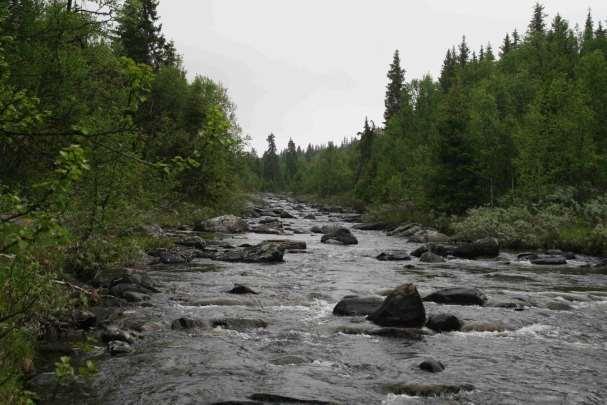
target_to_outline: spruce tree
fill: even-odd
[[[298,156],[296,147],[292,139],[290,137],[285,155],[286,177],[288,182],[291,183],[295,177],[297,173],[298,167]]]
[[[455,74],[456,61],[456,57],[455,50],[449,49],[444,59],[440,77],[439,82],[441,90],[445,93],[447,93],[451,87]]]
[[[469,60],[470,54],[470,50],[466,42],[466,37],[464,36],[462,37],[462,41],[460,44],[458,48],[459,51],[458,60],[459,65],[464,66]]]
[[[589,9],[587,16],[583,33],[581,48],[581,53],[584,54],[591,52],[593,50],[594,32],[594,25],[591,14],[591,12]]]
[[[275,140],[275,135],[271,133],[267,138],[268,146],[267,150],[264,153],[262,158],[263,166],[263,178],[265,183],[266,189],[272,190],[276,190],[280,183],[280,173],[279,160]]]
[[[360,140],[358,144],[358,156],[357,169],[356,173],[355,182],[358,182],[363,175],[364,170],[371,158],[372,154],[373,139],[374,137],[373,131],[370,126],[367,118],[365,118],[363,130],[360,134],[361,136]]]
[[[534,35],[543,35],[545,32],[545,20],[546,15],[544,12],[544,7],[541,3],[536,3],[534,7],[533,16],[530,22],[528,29],[529,34]]]
[[[116,34],[124,55],[129,57],[138,63],[146,64],[154,67],[157,69],[164,65],[175,64],[179,60],[173,42],[167,42],[162,33],[162,26],[159,22],[159,17],[157,12],[158,0],[126,0],[121,10],[117,19],[118,23]]]
[[[502,58],[510,52],[513,48],[513,47],[512,43],[510,39],[510,35],[507,33],[505,37],[502,45],[500,49],[500,57]]]
[[[387,75],[388,81],[387,89],[385,99],[385,110],[384,117],[385,123],[400,110],[401,94],[403,89],[405,77],[405,71],[401,67],[399,52],[397,49],[394,53],[393,60]]]
[[[438,131],[438,139],[436,145],[436,166],[431,195],[432,205],[441,212],[458,214],[478,204],[480,197],[480,185],[471,143],[467,134],[468,130],[469,114],[466,98],[459,80],[456,80],[443,103],[439,114]]]

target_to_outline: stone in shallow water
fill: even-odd
[[[351,231],[345,228],[339,228],[332,232],[325,233],[321,239],[321,243],[328,243],[335,242],[346,245],[351,245],[358,244],[358,240],[351,232]]]
[[[422,254],[420,258],[420,262],[429,263],[441,263],[446,262],[444,258],[438,255],[431,252],[426,252]]]
[[[386,385],[386,390],[391,393],[398,395],[403,395],[427,397],[432,397],[450,394],[456,394],[463,391],[471,391],[475,389],[473,385],[469,384],[454,385],[438,384],[392,384],[387,386]]]
[[[530,260],[531,263],[535,265],[553,265],[551,266],[559,265],[563,265],[567,264],[567,260],[562,256],[543,256],[545,257],[540,256],[540,257],[533,259]]]
[[[112,355],[127,354],[132,352],[133,350],[132,346],[128,343],[123,341],[110,341],[108,344],[108,350]]]
[[[389,250],[391,251],[386,251],[379,254],[376,258],[381,261],[404,261],[411,260],[411,258],[407,251],[401,250]]]
[[[233,294],[241,294],[239,295],[246,294],[258,294],[257,292],[248,287],[244,285],[239,284],[235,284],[233,288],[232,289],[228,291],[228,293]]]
[[[212,321],[212,327],[221,327],[227,329],[239,331],[243,331],[251,329],[265,328],[269,325],[266,321],[259,319],[230,318],[224,318],[220,319],[216,319]]]
[[[438,332],[443,332],[456,331],[460,330],[462,326],[462,322],[455,316],[451,314],[435,314],[430,316],[426,324],[427,327],[432,330]]]
[[[482,305],[487,301],[487,297],[479,290],[475,288],[457,287],[452,288],[447,288],[439,290],[425,297],[423,301],[426,301],[444,304],[465,305]]]
[[[430,358],[423,361],[419,364],[419,368],[422,370],[434,373],[440,372],[444,371],[445,367],[442,362],[436,360],[431,358]]]
[[[176,330],[187,330],[197,328],[204,328],[209,326],[208,323],[203,320],[199,319],[195,319],[184,317],[177,319],[173,321],[171,325],[171,329]]]
[[[369,297],[347,296],[340,301],[336,305],[333,310],[333,315],[344,316],[356,316],[369,315],[381,307],[384,300],[380,297]]]
[[[369,320],[381,326],[414,327],[422,327],[425,323],[426,319],[424,306],[415,285],[413,284],[403,284],[397,288],[390,294],[388,295],[379,309],[368,317]]]
[[[300,404],[323,405],[331,405],[335,403],[321,400],[304,399],[266,393],[256,393],[248,397],[252,400],[256,401],[260,401],[264,403],[287,404]]]

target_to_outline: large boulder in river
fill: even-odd
[[[422,327],[425,323],[426,319],[424,306],[415,284],[403,284],[394,290],[387,296],[380,308],[368,317],[368,319],[378,325],[383,326],[408,327]]]
[[[475,288],[457,287],[452,288],[447,288],[436,291],[425,297],[423,301],[433,302],[443,304],[466,305],[482,305],[487,301],[487,297],[479,290]]]
[[[499,256],[499,241],[495,238],[482,238],[471,243],[467,243],[460,245],[454,250],[453,255],[457,257],[469,259],[484,258],[493,258]]]
[[[376,258],[381,261],[406,261],[411,260],[411,258],[407,251],[401,250],[391,250],[380,253]]]
[[[195,225],[195,230],[205,232],[232,233],[242,233],[247,232],[249,228],[247,222],[242,219],[233,215],[224,215],[201,222]]]
[[[384,300],[380,297],[362,297],[353,295],[351,296],[347,296],[337,303],[333,310],[333,315],[344,316],[357,316],[370,315],[380,308]]]
[[[335,242],[340,243],[346,245],[351,245],[358,244],[358,240],[356,238],[351,232],[351,231],[347,229],[342,227],[337,229],[330,233],[325,234],[321,239],[321,243],[328,243]]]

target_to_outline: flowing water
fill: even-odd
[[[535,266],[516,260],[516,254],[502,253],[499,259],[478,261],[453,260],[440,264],[378,261],[374,257],[383,250],[402,249],[410,251],[420,246],[378,231],[353,231],[360,244],[349,246],[320,244],[320,235],[308,234],[274,237],[269,235],[243,234],[226,239],[232,244],[253,243],[268,239],[286,238],[308,242],[307,253],[287,253],[283,264],[218,263],[203,258],[187,265],[160,265],[149,268],[150,273],[159,283],[162,293],[154,294],[149,304],[129,310],[123,315],[133,323],[147,323],[147,331],[132,355],[102,358],[98,363],[100,373],[93,384],[94,396],[73,398],[73,403],[110,404],[205,404],[223,401],[244,401],[255,392],[346,404],[416,404],[420,403],[505,404],[607,404],[607,271],[583,266],[589,258],[582,258],[560,267]],[[502,322],[511,330],[500,332],[457,332],[429,335],[418,341],[396,338],[345,334],[337,331],[344,326],[371,326],[361,317],[335,317],[331,309],[345,294],[374,295],[404,283],[415,283],[422,296],[442,287],[463,286],[480,288],[492,301],[523,303],[523,312],[507,308],[426,304],[426,313],[449,312],[468,322]],[[218,328],[175,331],[169,327],[172,320],[185,316],[206,319],[229,317],[262,319],[268,322],[268,328],[240,331]],[[476,390],[434,399],[388,394],[383,387],[395,383],[454,384],[471,383]],[[300,217],[312,212],[318,219],[282,219],[293,228],[306,229],[331,222],[340,223],[340,214],[330,214],[270,196],[267,201],[274,208],[284,208]],[[416,367],[426,357],[438,359],[447,367],[442,373],[430,374]],[[236,283],[246,284],[260,295],[236,296],[224,293]],[[224,297],[226,305],[199,306],[201,300]]]

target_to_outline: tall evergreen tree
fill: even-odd
[[[293,180],[297,174],[298,166],[298,155],[297,150],[295,144],[290,137],[285,155],[286,180],[290,184]]]
[[[263,164],[263,177],[266,189],[275,190],[280,184],[280,172],[279,159],[277,153],[277,149],[275,141],[275,135],[271,133],[267,138],[268,148],[264,153],[262,158]]]
[[[534,7],[533,15],[528,27],[528,33],[533,36],[538,35],[544,35],[546,30],[545,19],[546,15],[544,12],[544,7],[541,3],[536,3]]]
[[[507,33],[505,37],[502,45],[500,49],[500,57],[502,58],[510,52],[513,48],[512,41],[511,43],[510,35]]]
[[[593,44],[594,40],[594,24],[592,18],[591,12],[589,9],[587,16],[584,28],[581,47],[581,53],[584,54],[591,52],[594,48]]]
[[[462,41],[460,44],[458,48],[458,61],[459,65],[464,66],[469,61],[470,55],[470,50],[467,44],[465,35],[462,37]]]
[[[387,74],[388,82],[385,99],[385,106],[384,121],[387,123],[391,117],[395,115],[400,110],[401,96],[404,84],[405,76],[405,71],[401,67],[399,52],[400,51],[396,50],[393,57],[393,61]]]
[[[159,21],[159,17],[157,12],[158,0],[126,0],[117,18],[118,24],[116,32],[123,53],[138,63],[146,64],[158,68],[164,65],[176,64],[179,60],[173,42],[167,42],[162,33],[162,26]]]
[[[456,54],[455,49],[448,49],[442,66],[441,73],[439,80],[440,85],[441,89],[444,93],[447,93],[451,87],[453,81],[455,76],[456,70]]]

